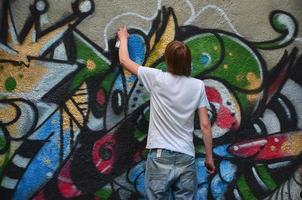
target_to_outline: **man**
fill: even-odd
[[[169,193],[172,192],[174,199],[182,199],[187,200],[196,198],[196,188],[197,190],[195,163],[195,152],[193,142],[194,121],[195,111],[198,109],[201,130],[202,132],[206,155],[205,164],[209,173],[213,173],[215,168],[212,156],[212,133],[207,111],[208,102],[203,81],[190,77],[191,73],[191,53],[189,48],[182,42],[178,41],[174,41],[168,44],[165,51],[165,58],[167,66],[167,73],[157,69],[140,66],[129,58],[127,43],[128,41],[128,32],[126,26],[118,30],[117,34],[120,42],[119,53],[120,64],[129,71],[138,76],[139,80],[150,94],[150,121],[146,148],[149,149],[145,173],[145,193],[147,199],[168,199]]]

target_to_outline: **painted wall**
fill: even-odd
[[[301,0],[249,1],[198,1],[192,0],[172,1],[156,0],[152,1],[48,0],[2,0],[0,7],[0,193],[0,199],[22,200],[27,199],[43,200],[74,199],[96,200],[117,199],[143,199],[143,182],[146,153],[145,147],[149,118],[149,96],[136,77],[121,69],[117,61],[117,50],[115,46],[115,32],[119,26],[126,25],[130,28],[129,47],[130,57],[139,64],[164,70],[166,67],[162,56],[167,43],[175,39],[184,41],[192,50],[192,76],[204,80],[209,101],[211,105],[208,112],[211,120],[214,140],[214,153],[217,170],[213,175],[207,174],[204,168],[204,150],[197,122],[195,128],[194,139],[198,177],[198,199],[302,199],[302,144],[302,31],[302,4]]]

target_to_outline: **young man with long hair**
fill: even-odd
[[[203,81],[190,77],[191,73],[191,53],[189,48],[181,41],[174,41],[168,44],[164,54],[167,67],[167,73],[157,69],[140,66],[131,60],[129,56],[127,44],[128,38],[128,32],[126,26],[118,30],[117,34],[120,42],[119,53],[120,64],[129,71],[137,76],[139,80],[150,94],[150,120],[146,147],[149,151],[146,163],[145,176],[145,193],[147,199],[168,199],[170,192],[175,199],[182,199],[187,200],[196,198],[197,184],[195,162],[195,153],[193,141],[194,121],[195,111],[198,110],[200,126],[204,143],[206,156],[205,161],[205,165],[209,173],[213,173],[215,170],[212,154],[212,139],[211,126],[208,117],[207,107],[209,104],[206,95]]]

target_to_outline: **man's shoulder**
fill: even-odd
[[[152,80],[160,75],[162,72],[161,70],[154,68],[147,67],[143,66],[139,66],[138,70],[138,74],[137,75],[139,79],[148,79]]]
[[[161,69],[153,68],[145,66],[141,66],[143,65],[139,66],[139,69],[142,70],[149,71],[158,72],[162,72],[162,70]]]
[[[205,83],[201,80],[193,77],[189,77],[189,80],[195,84],[199,85],[203,85]]]

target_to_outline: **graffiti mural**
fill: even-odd
[[[94,12],[97,1],[87,0],[76,0],[69,5],[73,11],[46,29],[42,29],[42,23],[49,8],[49,3],[45,0],[34,0],[29,8],[29,15],[20,31],[17,32],[10,1],[4,0],[1,12],[0,51],[0,187],[1,199],[23,200],[28,199],[40,200],[67,199],[144,199],[144,166],[147,152],[145,147],[149,121],[149,95],[136,77],[120,67],[114,36],[106,42],[106,47],[102,48],[77,28]],[[196,166],[198,182],[198,199],[300,199],[302,194],[302,164],[301,160],[302,150],[302,57],[297,46],[283,49],[295,43],[298,33],[298,22],[292,14],[281,10],[273,10],[269,16],[271,26],[279,35],[266,41],[252,41],[244,38],[237,33],[218,29],[211,29],[190,25],[191,18],[183,25],[178,24],[178,18],[174,8],[161,6],[154,18],[150,18],[152,25],[150,31],[146,33],[137,28],[130,28],[129,33],[129,53],[132,60],[144,66],[166,70],[163,54],[167,44],[174,39],[184,41],[192,51],[192,76],[205,82],[207,95],[210,102],[208,113],[211,121],[214,141],[214,154],[217,170],[215,174],[209,176],[204,167],[204,150],[197,115],[194,136],[194,142],[196,149]],[[276,49],[283,50],[283,55],[275,66],[268,66],[263,54]]]

